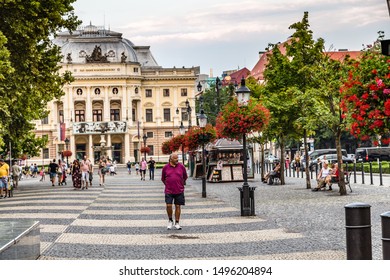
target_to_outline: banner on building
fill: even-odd
[[[64,141],[65,139],[66,124],[63,122],[61,123],[60,124],[60,133],[59,137],[60,141]]]

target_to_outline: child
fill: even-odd
[[[39,173],[39,174],[41,177],[40,181],[45,181],[45,174],[44,167],[42,167]]]
[[[140,167],[138,162],[136,162],[135,165],[136,175],[140,174],[139,173],[139,167]]]

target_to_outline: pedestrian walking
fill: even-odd
[[[105,175],[108,171],[106,162],[101,159],[99,161],[98,169],[98,173],[100,180],[100,186],[104,186],[105,184]]]
[[[85,155],[84,158],[81,162],[80,165],[81,173],[81,177],[82,189],[86,188],[87,189],[88,189],[89,175],[90,167],[91,163],[87,158]]]
[[[88,159],[88,160],[90,163],[89,177],[89,181],[91,187],[92,186],[93,176],[93,171],[94,171],[92,162]]]
[[[139,173],[139,168],[140,166],[138,162],[136,162],[135,165],[136,175],[140,174]]]
[[[150,180],[154,180],[154,174],[155,166],[155,162],[151,156],[150,159],[148,162],[149,174]]]
[[[5,198],[7,197],[8,183],[8,178],[10,174],[10,170],[9,165],[3,160],[5,159],[0,158],[0,198]],[[4,192],[4,197],[3,195]]]
[[[56,185],[55,184],[55,179],[57,175],[58,164],[57,164],[55,159],[53,159],[53,161],[49,164],[48,169],[49,174],[51,182],[52,182],[52,186]]]
[[[11,172],[13,181],[13,185],[14,189],[18,189],[18,184],[22,170],[22,168],[18,165],[16,161],[14,161],[12,166],[11,168]]]
[[[73,186],[75,190],[77,189],[81,189],[81,173],[80,164],[78,160],[76,158],[73,162],[72,166],[72,170],[71,170]]]
[[[168,217],[168,224],[167,229],[169,230],[173,228],[173,227],[178,230],[181,230],[182,228],[179,223],[180,222],[181,208],[182,205],[185,205],[185,201],[184,192],[186,181],[188,177],[186,170],[183,164],[179,163],[178,156],[177,154],[172,154],[169,158],[169,163],[163,167],[162,172],[161,179],[165,186],[165,190],[164,191],[165,195],[166,209]],[[173,221],[173,203],[175,206],[175,224]]]
[[[127,163],[128,174],[130,175],[131,173],[131,165],[132,165],[130,161],[130,159]]]
[[[45,176],[46,178],[45,173],[44,167],[43,165],[39,173],[41,177],[40,181],[45,181]]]
[[[140,170],[141,180],[145,180],[146,171],[147,167],[147,163],[145,158],[142,158],[140,166]]]

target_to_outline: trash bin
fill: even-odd
[[[244,213],[244,200],[243,187],[238,187],[238,189],[240,192],[240,202],[241,216],[255,216],[255,209],[254,192],[256,188],[257,187],[249,187],[249,200],[250,210],[249,215],[246,215],[245,211]]]

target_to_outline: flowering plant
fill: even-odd
[[[65,157],[71,157],[72,156],[72,152],[70,150],[66,150],[62,152],[62,155]]]
[[[214,141],[216,138],[216,131],[214,127],[210,124],[207,124],[205,128],[195,127],[190,128],[184,136],[184,139],[185,145],[188,149],[189,150],[193,150],[197,149],[200,145],[210,142]]]
[[[170,141],[170,148],[172,152],[175,151],[179,150],[181,146],[185,144],[184,139],[184,135],[178,135],[173,137],[172,137]]]
[[[239,106],[237,99],[233,99],[233,100],[224,106],[223,110],[219,114],[217,118],[216,124],[216,128],[217,132],[219,138],[223,138],[238,139],[244,134],[263,130],[268,123],[270,118],[270,114],[269,110],[260,103],[252,99],[249,101],[247,106]]]
[[[144,146],[142,147],[141,147],[140,151],[141,153],[145,153],[149,154],[151,150],[150,147]]]
[[[390,60],[379,53],[371,50],[364,52],[360,60],[353,64],[343,85],[340,90],[343,98],[341,103],[341,107],[343,112],[342,118],[349,118],[350,122],[350,131],[352,135],[364,141],[368,140],[372,137],[381,139],[382,144],[387,145],[390,143],[390,139],[388,135],[390,127],[388,119],[390,115]],[[374,144],[379,144],[376,140]]]
[[[161,147],[162,151],[162,153],[166,155],[171,153],[170,144],[170,140],[166,140],[168,141],[163,142]]]
[[[173,152],[177,151],[183,145],[185,145],[184,136],[185,135],[178,135],[174,137],[173,137],[169,140],[166,141],[162,143],[162,150],[163,154],[170,154]]]

